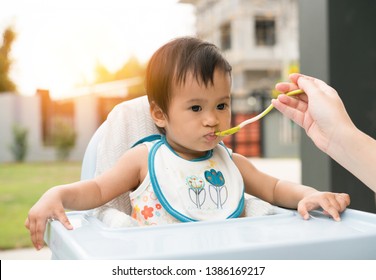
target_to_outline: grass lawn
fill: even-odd
[[[0,164],[0,250],[27,247],[32,247],[28,230],[23,226],[29,210],[46,190],[56,185],[67,183],[79,180],[81,169],[81,162],[50,162],[46,163],[34,163]]]

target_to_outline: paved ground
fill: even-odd
[[[4,251],[0,251],[0,259],[3,260],[47,260],[51,259],[51,251],[47,247],[38,251],[33,248],[26,249],[10,250]]]
[[[258,169],[266,173],[274,176],[278,178],[287,180],[299,183],[301,182],[301,163],[299,159],[264,159],[252,158],[251,161]],[[51,251],[47,248],[43,248],[42,250],[38,251],[33,248],[28,249],[24,249],[4,251],[0,251],[0,260],[47,260],[51,259]]]

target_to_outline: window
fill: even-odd
[[[266,17],[256,17],[255,23],[256,45],[259,46],[274,46],[276,42],[275,22],[274,18]]]
[[[231,49],[231,24],[229,23],[222,25],[220,29],[221,35],[221,46],[222,50],[227,50]]]

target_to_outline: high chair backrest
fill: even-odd
[[[142,96],[128,101],[125,101],[115,106],[108,116],[106,121],[100,126],[93,136],[88,145],[83,160],[81,176],[81,180],[92,178],[101,174],[113,166],[123,153],[131,147],[135,142],[144,137],[153,134],[159,134],[150,114],[149,104],[146,96]],[[118,197],[96,210],[100,212],[110,207],[129,214],[131,210],[129,196],[129,191]]]

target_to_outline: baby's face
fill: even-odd
[[[231,78],[229,74],[219,70],[215,70],[214,74],[213,85],[209,83],[207,88],[203,83],[198,83],[196,79],[192,74],[188,74],[184,84],[179,86],[175,85],[172,88],[172,97],[168,112],[168,117],[165,123],[166,137],[168,142],[175,151],[184,158],[191,159],[203,156],[209,150],[213,149],[223,138],[215,135],[215,132],[224,130],[230,128],[231,110],[230,105]]]

